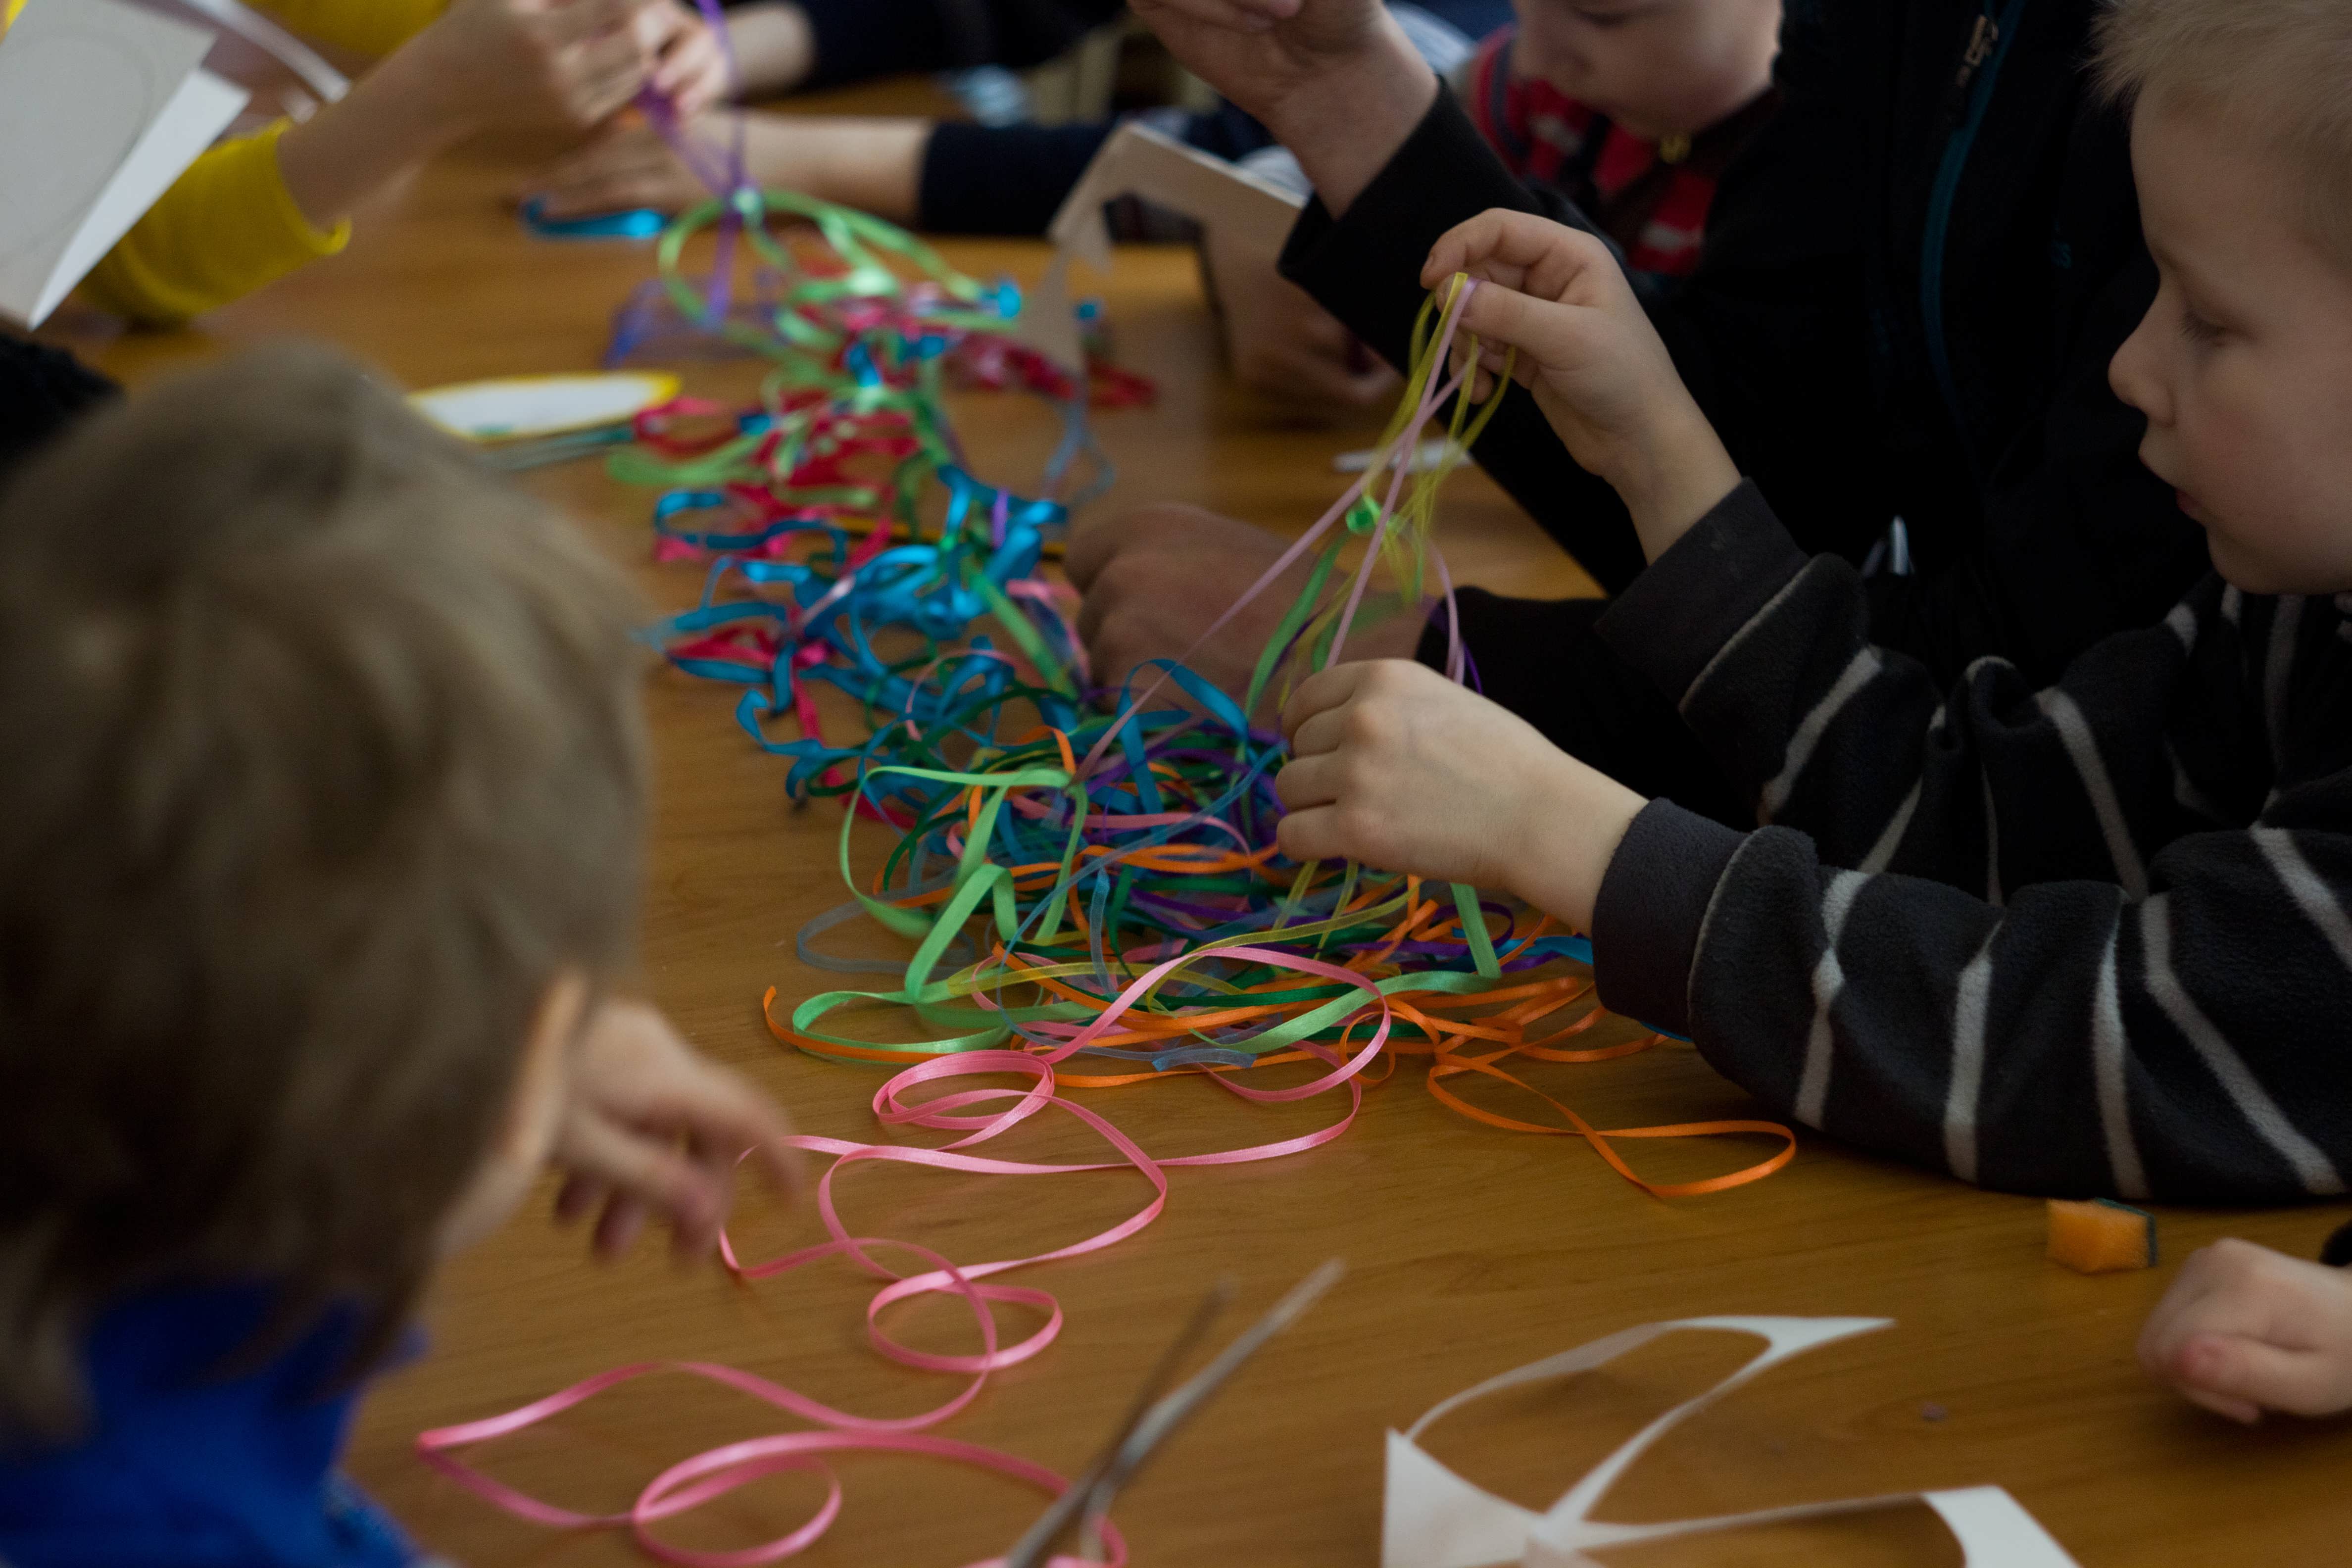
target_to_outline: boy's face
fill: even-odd
[[[1519,28],[1514,58],[1518,69],[1589,105],[1644,139],[1696,134],[1744,107],[1769,86],[1780,16],[1780,0],[1514,0]]]
[[[2148,468],[2179,492],[2181,510],[2206,529],[2213,564],[2228,581],[2249,592],[2323,594],[2352,589],[2352,269],[2326,254],[2295,220],[2293,166],[2208,112],[2161,95],[2145,98],[2133,121],[2133,161],[2146,232],[2161,282],[2152,309],[2113,361],[2110,378],[2119,396],[2149,417],[2140,456]]]

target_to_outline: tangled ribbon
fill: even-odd
[[[715,555],[702,604],[655,633],[681,670],[744,686],[737,718],[759,745],[790,759],[793,794],[844,800],[839,866],[856,898],[802,930],[798,951],[815,967],[894,973],[897,988],[810,996],[780,1021],[772,987],[761,1008],[777,1038],[825,1059],[897,1066],[872,1100],[879,1123],[954,1134],[937,1149],[801,1134],[797,1146],[832,1160],[816,1190],[827,1243],[751,1264],[722,1238],[725,1266],[749,1282],[841,1256],[884,1281],[867,1304],[869,1343],[901,1365],[969,1379],[961,1392],[925,1414],[893,1421],[856,1416],[740,1370],[693,1362],[625,1366],[505,1415],[420,1435],[425,1459],[506,1510],[550,1526],[626,1526],[652,1555],[698,1568],[740,1568],[793,1555],[823,1534],[843,1504],[825,1454],[897,1452],[984,1468],[1058,1493],[1067,1483],[1029,1462],[929,1434],[974,1399],[992,1373],[1039,1354],[1062,1331],[1061,1307],[1046,1291],[991,1282],[1006,1272],[1107,1248],[1153,1223],[1168,1203],[1170,1168],[1276,1160],[1332,1142],[1352,1124],[1373,1069],[1425,1056],[1428,1091],[1454,1110],[1498,1129],[1582,1138],[1623,1179],[1661,1198],[1716,1192],[1768,1176],[1793,1157],[1794,1135],[1777,1123],[1739,1120],[1600,1130],[1507,1069],[1508,1058],[1588,1063],[1651,1049],[1664,1036],[1581,1048],[1569,1043],[1607,1016],[1596,1005],[1544,1031],[1591,993],[1585,940],[1457,885],[1438,895],[1418,879],[1284,862],[1275,842],[1281,741],[1248,719],[1297,671],[1338,660],[1358,616],[1419,607],[1433,582],[1452,624],[1452,586],[1430,539],[1436,490],[1503,396],[1507,372],[1475,412],[1461,374],[1444,375],[1472,283],[1458,277],[1415,326],[1413,374],[1372,466],[1243,598],[1245,604],[1314,552],[1310,571],[1238,702],[1175,661],[1160,661],[1103,713],[1059,590],[1034,574],[1065,509],[980,483],[955,451],[914,322],[962,321],[947,310],[916,309],[853,258],[831,295],[796,289],[791,319],[807,327],[819,302],[833,310],[831,336],[779,326],[762,347],[779,364],[753,415],[683,403],[646,416],[616,472],[667,487],[654,511],[663,553]],[[664,1370],[714,1379],[814,1425],[681,1460],[653,1479],[625,1513],[588,1516],[530,1498],[457,1458],[457,1451],[547,1419],[615,1384]],[[1151,1193],[1129,1216],[1089,1237],[1028,1257],[961,1265],[911,1243],[857,1237],[839,1212],[835,1185],[845,1170],[879,1161],[988,1177],[1133,1170]],[[1209,1152],[1154,1156],[1074,1092],[1202,1076],[1237,1099],[1264,1106],[1345,1092],[1346,1111],[1311,1132]],[[664,1542],[654,1526],[763,1476],[818,1471],[827,1499],[798,1530],[757,1546],[710,1553]],[[1697,1181],[1657,1182],[1637,1173],[1612,1143],[1727,1133],[1774,1136],[1783,1146],[1764,1162]],[[883,1331],[890,1307],[928,1293],[958,1296],[979,1327],[978,1354],[918,1352]],[[1049,1110],[1071,1117],[1108,1144],[1111,1159],[1026,1163],[973,1152]],[[823,952],[814,939],[862,913],[917,944],[908,963],[871,963]],[[920,1019],[936,1038],[895,1045],[841,1033],[835,1014],[877,1003]],[[1543,1100],[1562,1122],[1525,1121],[1473,1105],[1454,1085],[1471,1077],[1496,1080]],[[868,718],[864,740],[829,743],[809,687],[816,680],[854,696]],[[802,204],[828,240],[922,254],[850,216]],[[868,885],[851,868],[857,818],[887,824],[898,841]],[[1407,459],[1451,399],[1444,462],[1413,478]],[[992,1312],[1001,1303],[1043,1313],[1042,1327],[1006,1344]],[[937,534],[920,532],[913,497],[936,479],[949,498]],[[1304,1081],[1267,1088],[1244,1075],[1302,1063]],[[1364,559],[1342,584],[1340,552],[1356,537]],[[969,633],[982,619],[1003,630],[1010,651]],[[1469,675],[1457,631],[1449,638],[1448,673]],[[877,1249],[911,1253],[921,1267],[900,1273]],[[1394,590],[1370,587],[1383,559]],[[1171,686],[1183,705],[1151,706]]]

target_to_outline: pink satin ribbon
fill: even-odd
[[[1296,1101],[1344,1088],[1350,1098],[1346,1115],[1317,1131],[1230,1150],[1156,1159],[1104,1116],[1062,1094],[1052,1068],[1110,1029],[1156,985],[1199,955],[1171,955],[1148,969],[1095,1018],[1045,1050],[986,1050],[935,1058],[900,1070],[877,1089],[872,1107],[881,1124],[961,1133],[941,1148],[874,1143],[805,1133],[793,1137],[795,1147],[835,1157],[817,1184],[816,1205],[831,1240],[756,1263],[743,1262],[722,1233],[722,1263],[743,1281],[767,1279],[838,1255],[887,1281],[866,1303],[867,1340],[877,1352],[907,1367],[969,1378],[961,1391],[930,1410],[894,1420],[854,1415],[749,1372],[704,1362],[649,1362],[616,1368],[503,1415],[425,1431],[415,1440],[421,1458],[454,1481],[516,1517],[558,1529],[626,1527],[649,1556],[687,1568],[751,1568],[793,1555],[824,1535],[844,1506],[839,1479],[819,1455],[895,1453],[971,1466],[1024,1480],[1057,1496],[1068,1484],[1060,1475],[1016,1457],[927,1433],[971,1404],[993,1372],[1032,1359],[1056,1339],[1066,1320],[1056,1298],[1043,1290],[985,1281],[1013,1269],[1102,1250],[1144,1229],[1163,1213],[1170,1193],[1168,1168],[1244,1163],[1284,1157],[1330,1142],[1351,1126],[1363,1099],[1360,1075],[1379,1055],[1392,1024],[1387,1001],[1365,977],[1336,964],[1265,948],[1219,949],[1236,961],[1271,964],[1360,987],[1367,1002],[1357,1021],[1379,1020],[1363,1045],[1349,1056],[1308,1041],[1299,1047],[1332,1069],[1303,1085],[1264,1090],[1215,1073],[1210,1079],[1239,1098],[1263,1105]],[[625,1511],[588,1514],[535,1499],[456,1457],[464,1450],[541,1423],[624,1383],[665,1371],[700,1376],[749,1394],[814,1426],[717,1447],[676,1463],[651,1479]],[[1151,1184],[1152,1196],[1126,1218],[1084,1239],[1025,1257],[961,1266],[916,1243],[853,1236],[840,1215],[835,1184],[844,1169],[861,1162],[889,1162],[975,1175],[1036,1176],[1131,1168]],[[653,1526],[766,1476],[805,1469],[824,1479],[828,1496],[810,1519],[790,1532],[758,1545],[718,1552],[688,1549],[661,1540]],[[1050,1108],[1066,1112],[1103,1139],[1118,1158],[1071,1163],[1011,1161],[969,1152]],[[955,1293],[970,1308],[982,1342],[978,1355],[922,1352],[891,1339],[879,1321],[893,1304],[930,1293]],[[992,1303],[1029,1309],[1045,1317],[1040,1328],[1010,1344],[1002,1341]],[[918,1097],[923,1086],[1008,1074],[1032,1079],[1026,1089],[992,1085]],[[877,1248],[914,1254],[926,1267],[902,1275],[874,1256]],[[1113,1568],[1126,1562],[1125,1542],[1106,1524],[1104,1539]],[[1054,1557],[1052,1568],[1084,1568],[1077,1558]]]

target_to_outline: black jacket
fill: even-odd
[[[1948,686],[1869,640],[1863,583],[1843,561],[1801,552],[1751,486],[1741,486],[1660,558],[1598,626],[1680,710],[1769,826],[1738,834],[1657,801],[1637,816],[1607,870],[1594,916],[1595,973],[1607,1005],[1689,1035],[1718,1070],[1807,1125],[1990,1187],[2045,1194],[2268,1203],[2344,1194],[2352,1159],[2352,1067],[2340,1026],[2352,999],[2352,598],[2255,597],[2210,574],[2159,623],[2105,638],[2043,689],[1990,658]]]
[[[989,64],[1024,68],[1056,57],[1094,28],[1114,19],[1123,9],[1125,0],[801,0],[813,35],[814,64],[804,88],[837,85],[898,73],[964,68]]]
[[[1699,270],[1652,313],[1695,396],[1805,550],[1861,559],[1897,515],[1906,520],[1916,574],[1871,581],[1871,635],[1948,683],[1979,655],[2000,654],[2040,683],[2110,631],[2156,622],[2207,567],[2200,534],[2135,458],[2144,422],[2108,389],[2107,363],[2153,298],[2155,277],[2139,234],[2124,116],[2095,102],[2084,68],[2096,0],[1789,0],[1777,75],[1784,107],[1721,182]],[[1580,215],[1514,182],[1444,92],[1423,123],[1340,220],[1313,203],[1291,236],[1282,268],[1393,363],[1403,357],[1429,246],[1450,226],[1492,206],[1537,211],[1581,226]],[[1594,607],[1551,608],[1465,595],[1464,627],[1487,690],[1636,787],[1691,794],[1675,767],[1658,777],[1654,753],[1687,744],[1667,710],[1589,634]],[[1622,590],[1643,563],[1621,503],[1570,459],[1529,398],[1511,396],[1478,442],[1477,459],[1609,591]]]

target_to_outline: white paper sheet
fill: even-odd
[[[1012,335],[1065,369],[1083,370],[1084,355],[1067,276],[1074,257],[1104,272],[1110,265],[1110,241],[1101,208],[1108,201],[1130,195],[1179,213],[1225,237],[1262,251],[1272,263],[1304,203],[1298,197],[1233,163],[1190,147],[1142,122],[1129,121],[1119,128],[1097,153],[1046,230],[1057,247],[1045,277],[1029,292]]]
[[[1402,1433],[1389,1433],[1381,1568],[1597,1568],[1588,1550],[1925,1502],[1950,1529],[1971,1568],[2078,1568],[2074,1562],[2003,1489],[1988,1487],[1802,1504],[1738,1514],[1634,1525],[1607,1523],[1591,1518],[1605,1495],[1631,1465],[1684,1419],[1783,1362],[1832,1342],[1892,1326],[1884,1319],[1713,1317],[1635,1327],[1489,1379],[1439,1404]],[[1657,1418],[1573,1484],[1549,1510],[1538,1513],[1477,1488],[1428,1456],[1416,1440],[1431,1424],[1461,1406],[1506,1389],[1591,1370],[1668,1333],[1691,1330],[1739,1332],[1761,1337],[1766,1345],[1738,1371]]]
[[[32,0],[0,40],[0,313],[36,326],[232,121],[248,95],[199,69],[211,37],[196,29],[110,0]]]

